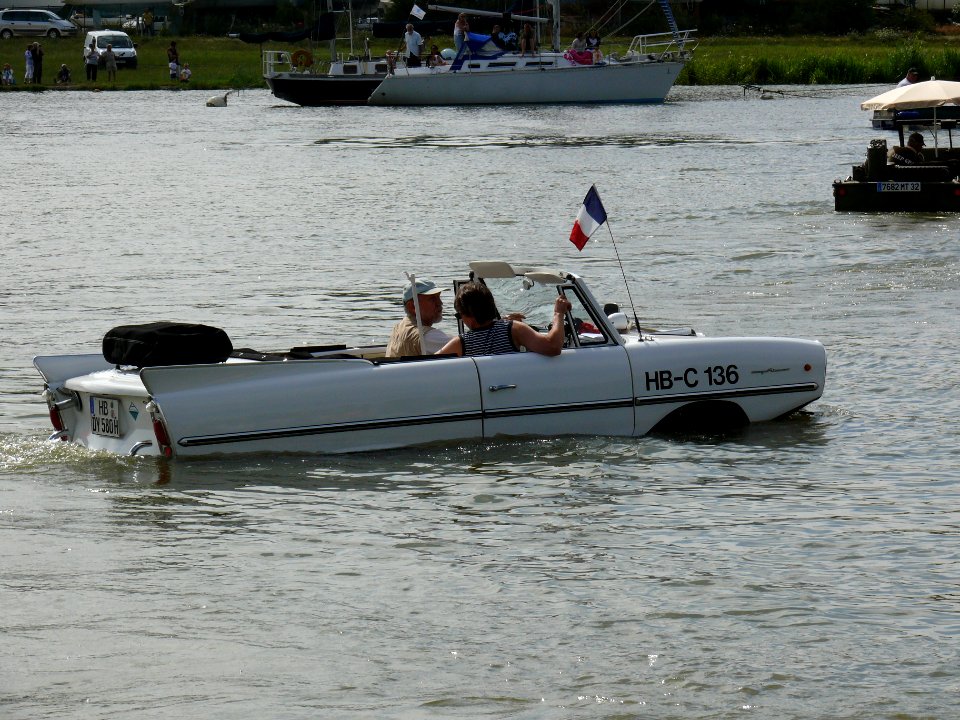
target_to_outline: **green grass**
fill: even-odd
[[[693,61],[682,71],[678,83],[692,85],[747,84],[837,84],[892,83],[903,77],[907,68],[918,67],[921,77],[960,78],[960,36],[918,36],[904,37],[880,35],[859,37],[709,38],[701,40]],[[200,89],[263,88],[259,47],[235,39],[194,36],[137,38],[139,66],[136,70],[120,69],[115,82],[109,82],[101,69],[97,83],[85,82],[80,38],[41,41],[45,51],[43,89],[63,88],[54,84],[54,77],[61,63],[66,63],[73,73],[72,89],[133,90],[169,89],[183,86],[170,80],[165,52],[171,40],[177,40],[181,61],[190,63],[193,74],[189,87]],[[23,52],[30,39],[20,38],[0,41],[0,61],[12,64],[18,85],[3,90],[35,90],[39,88],[23,85]],[[624,51],[629,42],[629,37],[605,40],[605,52]],[[375,55],[398,47],[399,43],[376,40],[370,44]],[[327,56],[327,43],[311,49],[318,60]],[[300,46],[268,43],[263,49],[293,50]],[[432,38],[440,47],[452,47],[452,37]],[[341,43],[341,53],[347,50],[347,43]],[[354,47],[362,47],[362,39]]]
[[[878,37],[842,38],[821,37],[706,39],[700,43],[693,61],[684,70],[679,79],[680,84],[697,85],[741,84],[839,84],[892,83],[902,78],[909,67],[917,67],[922,78],[933,76],[943,79],[953,79],[960,75],[960,39],[955,37],[891,38],[882,35]]]

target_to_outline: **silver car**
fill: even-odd
[[[65,36],[71,37],[77,35],[78,29],[76,25],[59,17],[51,11],[38,9],[6,9],[0,11],[0,38],[9,39],[15,36],[44,36],[55,39]]]

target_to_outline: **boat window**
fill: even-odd
[[[358,66],[355,64],[343,64],[343,75],[354,75],[358,74]]]
[[[508,67],[515,67],[517,62],[513,61],[508,62],[504,61],[505,62],[490,62],[487,66],[491,68]]]
[[[488,278],[486,282],[494,296],[499,312],[504,316],[513,313],[523,313],[525,322],[540,331],[545,331],[553,319],[553,310],[558,291],[558,286],[532,283],[524,278]],[[591,317],[582,299],[574,287],[565,285],[562,291],[573,307],[569,315],[577,334],[577,344],[582,347],[601,345],[605,345],[609,342],[604,330]],[[569,347],[574,344],[568,336],[565,346]]]
[[[468,64],[468,67],[472,69],[478,69],[482,67],[483,66],[479,63],[474,62]]]
[[[377,63],[375,66],[375,72],[380,73],[384,73],[388,72],[388,65],[385,63]]]
[[[554,63],[550,61],[532,61],[524,63],[526,67],[549,67],[554,65]]]

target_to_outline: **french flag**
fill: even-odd
[[[581,251],[591,236],[608,218],[595,186],[591,186],[577,215],[569,240]]]

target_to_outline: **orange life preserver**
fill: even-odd
[[[292,66],[299,68],[306,68],[312,66],[314,62],[312,55],[310,52],[304,49],[298,49],[292,53],[290,57]]]

